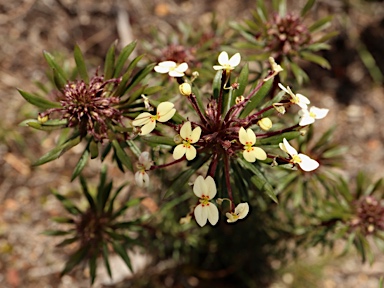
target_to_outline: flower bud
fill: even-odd
[[[49,120],[49,116],[47,115],[46,115],[42,117],[39,115],[38,115],[37,119],[40,123],[44,123],[48,121]]]
[[[272,125],[272,121],[267,117],[263,118],[258,121],[258,124],[262,130],[267,131],[271,129],[273,124]]]
[[[244,96],[241,95],[241,96],[236,97],[235,102],[237,104],[242,103],[240,102],[244,101],[245,97],[244,99]]]
[[[179,89],[180,93],[184,96],[188,96],[191,95],[192,91],[191,89],[191,85],[190,84],[185,82],[180,85],[179,84]]]

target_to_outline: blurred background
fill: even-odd
[[[18,93],[16,88],[34,92],[34,81],[45,81],[47,68],[41,51],[46,50],[58,57],[72,58],[73,47],[77,42],[86,57],[95,66],[100,65],[111,43],[118,39],[120,48],[136,39],[150,41],[154,31],[170,34],[180,20],[193,25],[207,25],[215,14],[221,26],[231,21],[249,18],[256,1],[204,0],[155,0],[151,1],[131,0],[110,1],[72,0],[2,0],[0,5],[0,132],[0,287],[85,287],[89,286],[87,278],[69,276],[59,277],[66,255],[54,246],[57,240],[41,235],[42,231],[53,226],[49,218],[59,214],[61,208],[50,192],[51,186],[65,191],[78,184],[70,182],[71,170],[81,151],[72,150],[75,160],[67,157],[36,168],[31,168],[31,163],[54,146],[52,140],[44,133],[18,126],[23,119],[36,117],[36,112]],[[323,53],[333,67],[329,71],[307,63],[303,68],[311,78],[305,87],[306,93],[318,106],[330,108],[330,115],[320,123],[325,129],[337,124],[335,136],[340,143],[348,146],[344,166],[348,170],[343,172],[352,177],[361,169],[376,179],[384,176],[384,89],[384,8],[383,1],[353,0],[318,0],[316,9],[310,13],[310,18],[317,19],[325,15],[335,15],[330,30],[338,30],[340,34],[330,42],[332,49]],[[352,255],[336,259],[330,255],[318,256],[318,251],[310,252],[301,263],[291,265],[281,272],[273,287],[378,287],[378,277],[383,274],[384,256],[379,254],[374,265],[361,264],[360,259]],[[298,11],[307,1],[287,1],[290,12]],[[116,284],[129,275],[117,261]],[[109,278],[100,276],[95,287],[113,287]],[[145,267],[146,258],[139,256],[136,265]],[[190,278],[185,287],[197,287],[195,279]],[[137,54],[147,52],[138,42]],[[117,170],[110,173],[114,177],[125,177]],[[127,283],[118,287],[130,287]],[[302,278],[303,284],[295,281]]]

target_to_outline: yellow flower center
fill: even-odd
[[[302,162],[301,158],[297,155],[294,155],[292,158],[292,162],[295,163],[301,163]]]
[[[210,204],[209,199],[209,197],[204,195],[203,196],[202,194],[201,199],[199,199],[199,203],[200,202],[202,206],[208,206]]]
[[[250,142],[246,142],[245,146],[244,147],[244,151],[245,149],[248,153],[249,152],[254,150],[254,147],[252,147],[252,143]]]
[[[313,112],[309,112],[309,116],[313,118],[316,118],[316,114]]]

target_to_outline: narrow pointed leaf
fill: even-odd
[[[89,267],[91,279],[91,285],[94,284],[95,279],[96,277],[97,261],[97,253],[93,253],[95,254],[92,254],[90,259],[89,260]]]
[[[222,70],[218,70],[215,75],[213,81],[212,87],[213,91],[213,97],[216,99],[220,98],[219,97],[221,86],[221,81],[223,72]]]
[[[57,198],[68,212],[73,215],[77,215],[82,213],[81,211],[74,203],[64,196],[60,194],[55,191],[52,191],[53,195]]]
[[[307,13],[313,6],[316,1],[317,0],[308,0],[305,5],[301,11],[301,17],[304,17]]]
[[[246,105],[244,109],[240,115],[240,118],[243,118],[249,115],[250,112],[257,107],[257,106],[266,96],[270,90],[272,86],[273,82],[273,79],[270,79],[263,84],[259,90],[250,100]]]
[[[33,105],[43,109],[56,108],[60,108],[61,106],[61,104],[56,102],[53,102],[48,100],[24,91],[19,89],[17,89],[18,91],[25,100]]]
[[[133,271],[133,269],[130,258],[129,257],[126,250],[125,249],[122,245],[115,241],[112,244],[114,250],[123,260],[126,264],[128,268],[129,268],[132,273]]]
[[[70,256],[64,268],[61,273],[61,275],[64,275],[68,273],[73,270],[74,267],[78,265],[81,261],[85,260],[85,259],[90,247],[88,246],[84,246],[86,247],[82,247]]]
[[[112,277],[112,273],[109,261],[109,257],[108,248],[107,244],[103,242],[103,252],[102,250],[103,255],[104,263],[108,274],[111,279]]]
[[[80,158],[75,167],[71,177],[71,181],[73,181],[82,171],[86,165],[88,161],[89,157],[89,151],[86,149],[85,149],[82,154]]]
[[[80,182],[82,187],[82,191],[85,196],[86,197],[90,207],[92,211],[95,211],[96,206],[93,198],[88,189],[88,187],[86,181],[84,177],[80,176]]]
[[[112,144],[114,148],[116,157],[120,160],[123,165],[131,171],[133,172],[133,167],[131,161],[129,157],[124,150],[120,145],[120,144],[117,140],[113,140],[112,143]]]
[[[115,70],[113,76],[115,78],[119,77],[122,70],[126,61],[134,50],[136,46],[136,41],[134,41],[123,48],[116,62],[116,65]]]
[[[314,23],[309,27],[309,31],[312,33],[316,31],[319,31],[331,25],[331,21],[333,17],[332,15],[325,17],[319,20]]]
[[[328,61],[324,58],[318,55],[308,52],[302,52],[300,53],[303,59],[310,61],[317,64],[326,69],[330,69],[331,67],[331,66]]]
[[[106,80],[111,79],[114,73],[115,59],[115,43],[113,43],[110,47],[108,51],[105,59],[104,70],[104,79]]]
[[[67,82],[67,76],[66,74],[60,65],[55,61],[53,56],[48,52],[47,51],[43,51],[43,55],[49,66],[55,71],[56,71],[56,74],[58,74],[60,78],[64,80],[64,82]]]
[[[86,65],[84,60],[82,52],[79,46],[77,45],[75,45],[74,52],[74,56],[77,68],[77,70],[82,80],[87,84],[89,83],[89,77],[87,71]]]

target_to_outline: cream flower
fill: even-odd
[[[170,102],[163,102],[158,105],[156,115],[153,115],[147,112],[144,112],[140,114],[132,121],[132,125],[135,126],[142,126],[141,129],[140,135],[144,135],[148,134],[152,131],[153,131],[156,125],[156,121],[163,122],[165,122],[171,119],[174,115],[176,111],[175,107],[174,109],[174,104]]]
[[[280,83],[278,85],[283,91],[291,96],[290,102],[297,105],[302,109],[307,109],[307,105],[310,104],[310,100],[308,98],[301,94],[294,94],[290,88],[289,86],[285,87]]]
[[[301,116],[301,119],[299,123],[300,126],[305,126],[314,123],[316,119],[322,119],[328,114],[329,110],[329,109],[322,108],[318,108],[314,106],[312,106],[309,110],[305,109],[303,109],[299,111],[299,115]]]
[[[227,221],[228,223],[232,223],[237,221],[237,220],[245,218],[249,212],[249,207],[248,203],[241,203],[237,205],[234,212],[228,212],[226,213]]]
[[[196,148],[190,144],[196,143],[200,138],[201,133],[201,129],[199,126],[192,130],[191,123],[192,122],[185,122],[181,128],[180,131],[180,135],[183,140],[183,143],[176,146],[173,153],[173,157],[176,161],[177,160],[181,158],[185,155],[186,155],[187,160],[193,160],[196,156]]]
[[[306,171],[307,172],[312,171],[318,168],[319,164],[316,160],[312,159],[308,156],[300,153],[298,154],[296,149],[291,146],[288,141],[284,138],[283,143],[279,143],[279,146],[282,150],[290,155],[292,164],[298,164],[302,170]]]
[[[213,68],[215,70],[225,70],[228,72],[232,70],[237,66],[238,66],[241,60],[241,56],[239,52],[235,54],[229,59],[228,53],[224,51],[219,54],[218,61],[220,65],[214,65]]]
[[[162,74],[167,73],[172,77],[180,77],[184,76],[184,72],[188,69],[188,64],[184,62],[178,65],[178,64],[173,61],[164,61],[162,62],[161,62],[156,66],[154,68],[155,71]]]
[[[149,185],[149,177],[147,173],[146,174],[146,170],[150,169],[153,163],[153,162],[150,157],[149,152],[142,152],[140,156],[139,157],[139,161],[137,164],[138,171],[135,174],[135,180],[136,184],[140,187],[148,187]]]
[[[256,159],[260,160],[264,160],[268,157],[264,150],[258,147],[253,147],[253,146],[256,142],[256,136],[254,132],[249,127],[246,131],[242,126],[239,131],[239,139],[240,143],[244,145],[243,157],[244,157],[246,161],[250,162],[254,162],[257,160]]]
[[[207,223],[207,219],[213,226],[217,223],[219,219],[219,213],[218,209],[215,204],[208,201],[212,200],[215,196],[217,192],[215,183],[212,177],[208,175],[205,180],[202,176],[198,176],[194,183],[193,190],[195,195],[200,198],[200,204],[195,207],[194,212],[194,216],[198,224],[202,227]]]

